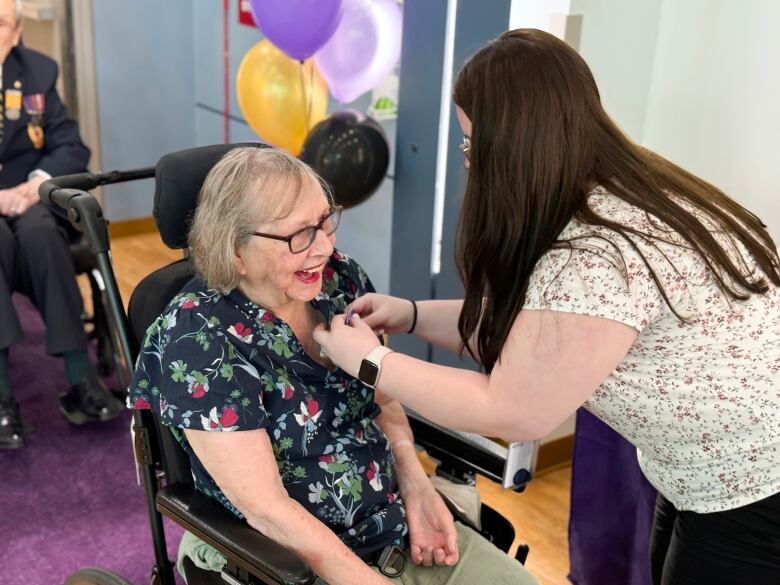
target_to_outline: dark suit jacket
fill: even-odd
[[[38,168],[54,176],[82,172],[86,170],[90,152],[80,139],[77,123],[70,118],[56,91],[55,85],[58,75],[58,65],[51,59],[37,52],[20,45],[11,51],[2,66],[2,89],[4,98],[6,89],[20,88],[23,96],[42,94],[46,97],[42,124],[44,135],[44,146],[36,150],[28,134],[28,123],[32,120],[29,114],[22,105],[19,119],[11,121],[7,116],[7,105],[3,99],[3,134],[0,146],[0,188],[13,187],[27,180],[29,173]]]

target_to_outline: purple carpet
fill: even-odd
[[[116,572],[135,585],[147,585],[154,560],[148,517],[143,489],[136,482],[129,428],[130,412],[104,424],[73,427],[59,414],[57,397],[67,389],[62,361],[46,355],[44,349],[44,326],[37,312],[27,299],[16,295],[14,301],[26,335],[25,341],[11,348],[9,358],[10,379],[24,420],[36,429],[24,448],[17,451],[0,451],[0,584],[57,585],[79,568],[96,566]],[[173,561],[182,530],[166,521],[169,556]],[[111,379],[108,386],[117,387]]]

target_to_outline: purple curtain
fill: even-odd
[[[571,501],[569,528],[570,581],[575,585],[650,585],[649,543],[656,495],[656,491],[644,477],[638,465],[635,448],[607,425],[585,410],[581,409],[577,412],[572,472]]]

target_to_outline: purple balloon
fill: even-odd
[[[340,24],[331,38],[315,56],[315,61],[334,98],[343,103],[348,103],[375,86],[393,71],[400,57],[402,30],[402,15],[396,0],[344,0],[344,14]]]
[[[251,9],[258,27],[265,37],[288,56],[301,61],[309,58],[321,48],[331,37],[340,23],[343,12],[343,0],[250,0]]]

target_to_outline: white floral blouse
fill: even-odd
[[[640,333],[623,361],[584,405],[636,446],[641,467],[651,483],[680,510],[714,512],[737,508],[780,492],[780,293],[774,287],[765,295],[753,295],[745,302],[727,300],[700,256],[685,245],[681,237],[652,216],[606,192],[602,187],[592,191],[588,203],[595,212],[646,233],[657,234],[673,244],[631,237],[654,268],[677,312],[689,321],[681,322],[666,305],[641,257],[617,232],[572,221],[559,236],[560,241],[585,236],[573,243],[575,250],[553,249],[543,256],[531,277],[524,309],[549,310],[594,316],[625,323]],[[740,255],[752,270],[756,265],[742,246],[730,253]],[[714,236],[724,243],[724,236],[712,228]],[[625,265],[628,283],[621,273]]]

